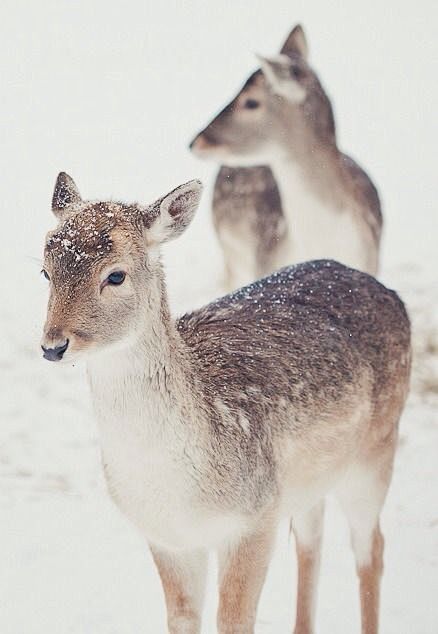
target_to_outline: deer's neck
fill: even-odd
[[[103,444],[112,437],[132,433],[151,445],[175,433],[175,425],[181,426],[181,401],[191,401],[193,397],[191,386],[192,370],[185,347],[170,317],[165,294],[160,283],[157,283],[155,290],[143,313],[142,320],[134,337],[122,347],[102,351],[91,358],[88,364],[88,372],[94,406],[97,417]]]
[[[280,145],[272,160],[272,169],[276,177],[281,192],[286,201],[290,202],[295,192],[311,195],[328,206],[337,207],[342,197],[343,184],[340,166],[340,153],[334,141],[329,143],[316,138],[300,123],[296,122],[297,129],[292,132],[287,127]]]
[[[211,516],[211,505],[204,511],[201,502],[201,482],[208,469],[211,456],[207,422],[202,413],[202,394],[194,379],[194,361],[171,320],[162,289],[146,304],[143,324],[139,326],[137,338],[122,349],[98,354],[89,363],[88,369],[93,399],[98,422],[102,461],[109,493],[117,505],[146,536],[153,543],[169,548],[198,548],[201,542],[215,545],[230,533],[240,527],[240,522],[220,521]]]
[[[281,196],[283,210],[288,225],[289,233],[291,260],[295,262],[321,258],[333,258],[351,266],[362,269],[366,268],[366,253],[354,203],[349,194],[340,169],[340,154],[335,146],[321,146],[314,144],[305,149],[298,141],[293,150],[285,146],[271,165]]]

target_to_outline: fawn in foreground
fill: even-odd
[[[382,219],[377,191],[365,172],[338,148],[331,104],[317,76],[308,62],[308,48],[303,29],[298,25],[293,29],[278,55],[271,58],[260,58],[261,69],[252,74],[238,94],[192,142],[191,149],[202,158],[210,158],[227,166],[221,168],[216,180],[213,199],[213,221],[225,257],[225,281],[228,289],[232,289],[272,272],[280,266],[312,259],[329,257],[374,275],[377,271]]]
[[[57,228],[46,236],[44,271],[50,282],[50,297],[42,344],[45,358],[60,361],[86,356],[92,397],[99,427],[104,472],[111,497],[147,538],[164,587],[170,633],[199,633],[208,549],[216,549],[219,559],[219,586],[218,630],[221,634],[254,633],[257,604],[265,578],[279,518],[290,517],[296,541],[298,568],[296,634],[313,633],[324,498],[329,491],[337,496],[348,519],[360,586],[363,634],[377,633],[383,546],[379,517],[391,477],[399,419],[408,389],[410,365],[410,329],[407,314],[398,296],[369,276],[332,261],[315,261],[288,267],[176,320],[170,316],[159,245],[183,233],[199,203],[201,185],[196,180],[181,186],[150,205],[83,201],[71,177],[59,174],[53,198],[53,210],[59,222]]]

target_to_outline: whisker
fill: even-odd
[[[42,268],[43,266],[43,261],[41,258],[37,258],[33,256],[28,256],[25,256],[26,260],[32,262],[32,264],[36,264],[39,268]]]

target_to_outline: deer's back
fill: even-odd
[[[333,261],[319,260],[285,268],[181,318],[178,323],[178,329],[193,359],[194,381],[202,392],[205,418],[210,426],[209,462],[218,481],[222,503],[234,508],[248,509],[263,508],[279,489],[289,511],[292,503],[286,491],[290,486],[295,492],[316,491],[316,497],[322,495],[330,480],[359,454],[371,451],[393,435],[406,396],[410,361],[410,328],[404,306],[395,293],[388,290],[369,275],[353,270]],[[306,504],[313,503],[306,493]]]
[[[220,299],[193,313],[183,316],[178,323],[178,330],[196,358],[201,381],[211,395],[220,399],[229,406],[249,400],[246,409],[256,402],[258,392],[273,403],[285,398],[301,410],[309,407],[322,408],[324,403],[334,403],[349,390],[354,391],[362,373],[368,373],[375,393],[380,393],[392,379],[397,364],[403,364],[409,353],[410,341],[409,321],[403,305],[397,295],[366,274],[353,270],[333,261],[320,260],[288,267]]]
[[[261,166],[242,168],[236,168],[221,166],[216,179],[213,197],[213,207],[215,224],[219,225],[224,220],[228,221],[239,222],[242,215],[254,211],[254,217],[252,221],[262,234],[262,226],[265,230],[272,231],[275,224],[282,215],[280,195],[275,179],[270,168],[266,166]]]
[[[370,229],[375,244],[378,249],[381,237],[383,221],[380,200],[377,190],[372,181],[365,171],[350,157],[341,153],[341,163],[345,181],[347,186],[350,190],[358,204],[359,208],[362,212],[363,220]]]

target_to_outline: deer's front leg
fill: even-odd
[[[201,621],[207,565],[207,554],[202,551],[196,551],[185,553],[171,553],[151,546],[151,551],[162,582],[166,603],[169,634],[199,634],[201,630]]]
[[[218,626],[218,634],[252,634],[254,630],[258,602],[265,579],[275,536],[275,527],[271,521],[261,526],[251,534],[242,538],[238,544],[220,552],[219,557],[219,577],[220,589],[219,593]]]

